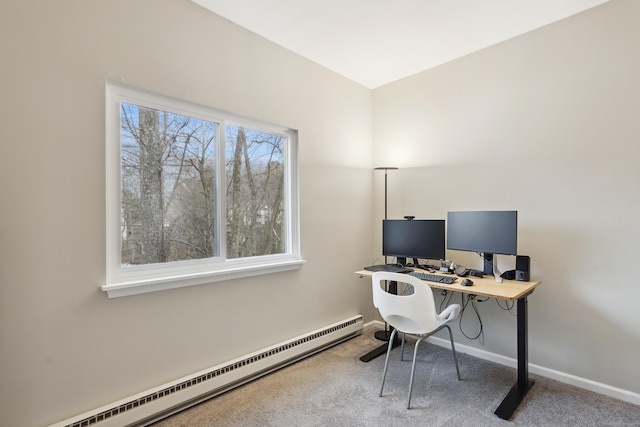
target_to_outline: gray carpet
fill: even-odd
[[[435,426],[640,426],[640,406],[635,405],[541,377],[532,375],[536,382],[510,421],[502,420],[492,414],[515,381],[516,370],[458,352],[462,380],[458,382],[450,350],[429,344],[421,344],[417,363],[411,410],[406,409],[411,361],[400,361],[400,347],[393,350],[383,397],[379,397],[384,356],[367,363],[361,362],[358,358],[381,343],[373,338],[372,329],[366,328],[360,336],[156,423],[154,427],[187,427],[344,426],[354,427]],[[410,359],[413,347],[409,346],[405,351],[405,358]]]

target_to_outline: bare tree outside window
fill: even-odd
[[[225,160],[224,183],[216,182],[216,156],[220,124],[208,121],[123,102],[121,106],[121,262],[122,266],[164,263],[221,256],[220,249],[221,238],[215,232],[226,225],[226,258],[239,258],[283,253],[285,249],[284,187],[285,181],[283,152],[286,137],[234,126],[225,126]],[[216,218],[216,194],[224,194],[227,218]],[[224,185],[224,193],[219,192],[219,185]]]
[[[300,268],[305,263],[301,255],[298,170],[298,132],[294,129],[253,119],[199,104],[109,81],[106,85],[106,278],[102,288],[111,298],[288,271]]]
[[[283,216],[284,202],[283,136],[249,130],[239,127],[227,126],[226,131],[227,153],[226,162],[227,189],[226,193],[227,221],[227,258],[237,258],[280,253],[284,252],[284,220]]]

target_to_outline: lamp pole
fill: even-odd
[[[384,170],[384,190],[385,188],[384,195],[384,219],[387,220],[388,218],[388,183],[387,179],[388,175],[388,170],[396,170],[399,168],[395,167],[377,167],[373,169],[376,170]],[[387,262],[387,257],[385,254],[385,265]]]
[[[388,189],[387,182],[388,170],[396,170],[399,168],[395,167],[377,167],[373,169],[376,170],[384,170],[385,172],[385,197],[384,201],[385,211],[385,219],[388,219],[387,212],[388,212],[388,208],[387,199],[388,201],[387,190]]]
[[[397,167],[391,167],[385,166],[383,167],[377,167],[373,170],[384,170],[384,219],[387,220],[388,218],[388,170],[397,170]],[[390,331],[386,322],[385,323],[385,329],[374,333],[375,338],[382,341],[388,341],[390,338],[391,331]],[[385,254],[385,264],[387,264],[387,257]]]

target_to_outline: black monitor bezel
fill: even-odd
[[[506,211],[463,211],[447,212],[447,250],[467,251],[481,253],[509,255],[517,256],[518,230],[518,211],[510,210]]]
[[[481,254],[483,259],[483,274],[494,275],[494,255],[498,254],[516,256],[517,252],[518,232],[518,211],[465,211],[447,212],[447,250],[454,250],[474,252]],[[496,235],[500,237],[496,244]]]
[[[382,226],[382,255],[394,257],[398,259],[405,259],[409,258],[431,260],[444,260],[446,255],[446,221],[443,219],[414,219],[408,220],[388,219],[383,221]],[[406,233],[412,240],[415,244],[405,243],[408,246],[403,250],[396,250],[398,246],[390,247],[389,238],[385,238],[385,234],[392,233],[391,226],[397,227],[394,231],[397,233],[401,231]],[[426,234],[429,236],[432,243],[428,246],[424,245],[421,249],[416,244],[424,244],[415,239]],[[434,249],[433,238],[438,239],[438,248]]]

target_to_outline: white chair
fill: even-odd
[[[404,351],[404,343],[405,333],[418,338],[415,344],[411,372],[407,409],[410,408],[412,390],[418,346],[426,338],[444,328],[448,329],[454,360],[459,381],[461,378],[451,330],[447,324],[458,318],[461,308],[459,304],[452,304],[446,307],[441,313],[437,313],[432,290],[426,283],[415,277],[406,274],[386,272],[375,272],[372,278],[373,301],[381,316],[393,329],[389,342],[384,368],[380,396],[382,396],[389,358],[397,332],[402,333],[402,360]],[[406,295],[397,295],[386,292],[382,285],[382,281],[392,281],[409,284],[413,289],[413,293]]]

